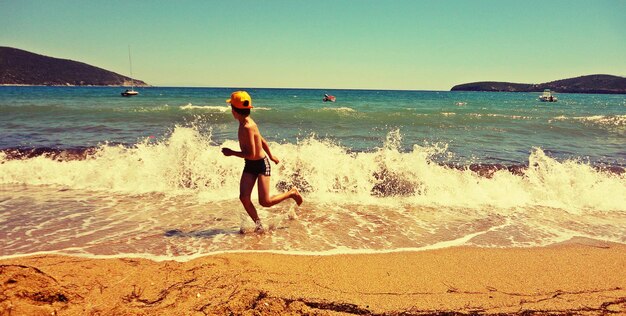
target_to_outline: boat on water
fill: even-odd
[[[336,101],[336,97],[331,95],[325,94],[324,95],[323,101],[326,102],[334,102]]]
[[[545,89],[542,94],[543,95],[539,96],[539,100],[543,102],[557,102],[557,97],[553,95],[550,89]]]
[[[121,93],[122,96],[128,97],[138,95],[139,93],[132,88],[130,89],[128,89]]]
[[[130,50],[130,45],[129,48],[129,57],[130,71],[131,89],[127,89],[123,92],[121,92],[121,96],[128,97],[135,96],[139,94],[139,92],[135,91],[134,88],[134,82],[132,72],[132,62]]]

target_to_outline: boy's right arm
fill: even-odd
[[[241,158],[247,159],[250,157],[245,152],[241,151],[236,151],[232,150],[229,148],[222,148],[222,153],[226,156],[235,156]]]
[[[229,148],[225,148],[227,147],[221,149],[222,152],[225,156],[229,156],[234,155],[235,151],[234,151]]]
[[[254,136],[252,132],[249,128],[245,128],[239,136],[239,140],[240,146],[242,150],[240,151],[235,151],[228,148],[222,148],[222,152],[225,156],[229,156],[233,155],[241,158],[248,159],[252,159],[254,154],[255,150]]]

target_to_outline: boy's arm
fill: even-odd
[[[248,128],[244,128],[243,133],[239,136],[239,140],[241,151],[234,151],[228,148],[223,148],[222,153],[227,156],[231,156],[231,155],[246,159],[252,159],[255,151],[254,133]]]
[[[277,164],[281,161],[279,159],[272,154],[268,144],[264,138],[262,136],[261,138],[262,146],[263,150],[267,153],[270,159],[271,160],[276,164]]]

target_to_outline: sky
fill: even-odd
[[[538,83],[591,74],[607,74],[626,76],[626,0],[541,0],[429,0],[318,0],[138,1],[0,0],[0,45],[17,48],[52,57],[75,60],[129,76],[128,50],[131,46],[133,77],[155,86],[309,88],[333,89],[448,90],[456,84],[479,81],[505,81],[521,83]]]

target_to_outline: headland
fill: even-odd
[[[6,47],[0,47],[0,85],[31,86],[29,85],[42,86],[129,86],[132,84],[136,86],[150,86],[143,81],[125,76],[97,67],[76,61],[45,56],[14,48]]]
[[[549,88],[552,92],[565,93],[581,93],[604,94],[626,94],[626,78],[612,75],[597,74],[595,75],[589,75],[537,84],[514,83],[508,82],[495,82],[491,81],[467,83],[456,85],[450,91],[479,91],[502,92],[541,92]]]

